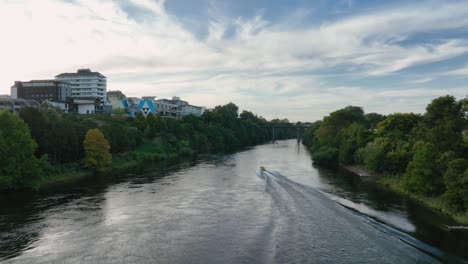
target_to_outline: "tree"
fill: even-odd
[[[426,133],[427,139],[435,145],[438,152],[442,153],[450,150],[458,152],[463,144],[463,139],[462,132],[466,127],[466,120],[462,102],[458,102],[453,96],[444,96],[433,100],[427,107],[423,120],[424,125],[427,131]]]
[[[251,112],[249,111],[243,110],[241,114],[240,113],[240,118],[243,120],[254,120],[256,119],[255,115]]]
[[[344,108],[333,112],[328,116],[324,118],[316,134],[319,143],[323,145],[327,144],[332,145],[336,147],[337,143],[336,137],[340,130],[348,126],[353,123],[362,124],[364,123],[364,112],[361,107],[353,106],[348,106]]]
[[[384,120],[385,120],[386,117],[383,115],[376,113],[369,113],[364,115],[365,125],[366,127],[370,129],[374,129],[377,128],[377,125]]]
[[[383,171],[382,165],[385,157],[385,152],[384,148],[385,144],[385,140],[382,138],[376,138],[375,140],[367,144],[365,148],[359,149],[356,153],[356,158],[361,162],[363,162],[368,169],[374,171]]]
[[[47,165],[45,158],[39,160],[34,156],[37,146],[31,135],[28,127],[24,121],[17,115],[6,111],[0,112],[0,188],[10,188],[30,186],[34,186],[34,181],[42,177],[44,173],[44,169]]]
[[[28,126],[31,132],[31,135],[38,145],[38,152],[41,154],[45,153],[45,147],[47,142],[45,142],[45,136],[49,131],[48,126],[47,128],[48,123],[42,112],[38,109],[33,107],[28,107],[21,109],[19,115],[24,121]]]
[[[462,212],[468,210],[468,161],[462,158],[458,158],[453,160],[449,163],[448,168],[444,175],[444,181],[446,190],[442,197],[449,210],[456,212]]]
[[[416,146],[416,150],[412,160],[408,165],[406,172],[404,184],[405,188],[409,191],[424,195],[437,195],[440,191],[443,183],[441,175],[437,175],[435,160],[436,154],[434,145],[429,142],[421,142]]]
[[[158,132],[165,131],[168,129],[168,125],[165,119],[161,117],[162,116],[158,114],[157,116],[156,114],[156,129]]]
[[[353,164],[355,160],[354,159],[354,155],[357,150],[361,147],[365,146],[370,138],[370,134],[364,126],[359,124],[354,123],[349,126],[341,130],[338,135],[340,143],[339,144],[339,154],[338,156],[340,164]]]
[[[116,108],[112,110],[113,114],[120,118],[124,116],[126,114],[126,110],[123,108]]]
[[[145,117],[142,112],[139,111],[136,115],[135,120],[134,119],[136,127],[141,131],[144,132],[147,126],[147,122]]]
[[[112,160],[112,156],[110,153],[110,146],[108,142],[105,138],[102,132],[98,129],[90,129],[86,134],[85,138],[83,142],[83,146],[85,150],[84,166],[90,169],[95,170],[106,166],[110,164]]]
[[[148,137],[150,138],[154,138],[159,129],[158,129],[157,125],[157,120],[153,114],[152,113],[148,113],[146,119],[147,124],[149,129],[148,133]]]
[[[412,131],[419,123],[422,119],[420,115],[412,113],[394,113],[396,114],[391,114],[387,116],[387,118],[378,124],[376,133],[378,137],[386,137],[394,141],[401,140],[408,141]]]

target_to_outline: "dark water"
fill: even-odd
[[[284,141],[274,145],[265,145],[227,156],[206,156],[194,161],[146,167],[144,170],[117,177],[101,177],[80,182],[70,187],[34,194],[12,194],[0,196],[0,262],[5,263],[439,263],[462,263],[468,259],[468,234],[464,231],[447,231],[439,226],[453,223],[442,216],[370,184],[364,184],[343,172],[313,167],[309,153],[292,141]],[[260,165],[267,166],[266,180],[257,176]]]

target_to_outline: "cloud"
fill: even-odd
[[[384,102],[405,109],[403,98],[425,97],[423,92],[416,96],[400,96],[399,101],[390,102],[391,92],[381,93],[385,86],[372,88],[332,87],[333,78],[377,78],[381,76],[397,76],[403,70],[459,56],[468,52],[468,39],[461,35],[456,38],[437,38],[420,42],[412,39],[414,35],[427,32],[442,32],[462,29],[468,27],[468,4],[460,2],[427,2],[367,11],[324,20],[319,23],[306,23],[308,12],[294,12],[278,21],[267,21],[261,11],[251,17],[228,17],[216,8],[210,9],[205,38],[198,36],[186,25],[187,20],[167,11],[164,1],[139,0],[65,1],[50,0],[34,1],[20,0],[16,1],[0,0],[0,32],[5,36],[0,53],[2,73],[0,80],[0,93],[7,93],[14,80],[49,78],[63,71],[73,71],[81,67],[89,67],[108,75],[108,90],[120,89],[131,96],[153,95],[160,96],[180,95],[195,104],[210,106],[234,101],[243,108],[248,108],[268,117],[281,117],[286,112],[291,120],[319,118],[330,111],[348,104],[359,104],[385,110]],[[419,94],[403,88],[408,83],[402,82],[400,94]],[[412,81],[412,85],[430,82],[429,78]],[[333,76],[324,75],[320,71],[331,71]],[[431,90],[429,95],[442,94],[440,90],[436,93]],[[464,74],[463,69],[451,74]]]
[[[408,83],[412,84],[416,84],[427,83],[433,81],[433,78],[429,77],[425,78],[424,78],[412,80],[407,82]]]
[[[466,65],[462,68],[461,68],[454,70],[448,71],[443,73],[442,75],[461,76],[468,76],[468,65]]]

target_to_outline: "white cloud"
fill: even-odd
[[[423,78],[411,80],[406,83],[414,84],[418,84],[431,82],[434,79],[430,77],[426,77],[428,78]]]
[[[467,76],[468,78],[468,65],[465,66],[465,67],[454,70],[448,71],[442,74],[443,75],[461,76]]]

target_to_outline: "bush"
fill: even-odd
[[[338,149],[332,147],[324,146],[313,152],[312,155],[313,162],[317,164],[336,164],[337,162],[338,153]]]

